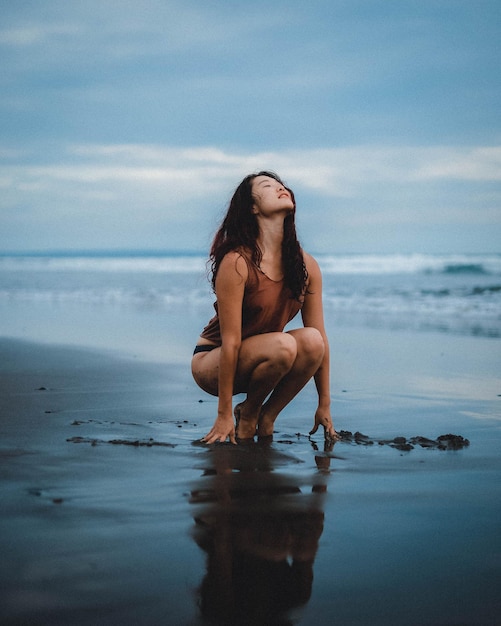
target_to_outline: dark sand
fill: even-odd
[[[80,349],[2,339],[0,346],[0,425],[1,569],[0,624],[229,624],[486,625],[501,624],[501,489],[499,451],[500,399],[477,363],[489,370],[495,360],[493,344],[447,339],[440,349],[442,363],[432,348],[435,335],[412,335],[406,350],[396,349],[391,333],[366,333],[364,339],[357,334],[334,343],[346,352],[333,360],[335,426],[354,434],[333,446],[324,446],[321,435],[309,440],[315,391],[310,387],[284,412],[272,442],[241,446],[196,444],[214,419],[215,401],[198,390],[190,378],[188,353],[185,367]],[[451,433],[469,440],[468,446],[453,450],[438,446],[438,436]],[[403,362],[412,353],[406,368],[407,385],[403,385]],[[437,445],[424,445],[413,437],[425,437]]]

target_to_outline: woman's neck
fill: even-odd
[[[275,219],[273,220],[268,220],[264,223],[260,223],[260,233],[257,242],[264,256],[269,256],[273,258],[281,255],[283,236],[283,219],[279,220]]]
[[[279,222],[276,220],[270,224],[268,221],[266,229],[261,228],[257,242],[262,254],[260,262],[259,269],[269,278],[275,281],[283,280],[282,244],[283,238],[283,221]]]

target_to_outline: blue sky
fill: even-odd
[[[206,250],[232,191],[245,174],[260,169],[275,169],[297,193],[299,238],[309,251],[342,253],[449,252],[501,252],[501,3],[497,0],[300,0],[248,3],[212,0],[43,0],[0,1],[0,251],[118,249]]]

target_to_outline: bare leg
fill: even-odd
[[[241,345],[234,386],[234,393],[247,393],[246,400],[235,407],[235,414],[239,423],[237,435],[240,439],[254,437],[262,404],[270,393],[293,366],[297,356],[297,346],[296,341],[292,333],[273,332],[254,336],[243,340]],[[216,348],[210,352],[199,353],[193,357],[192,364],[193,375],[198,385],[207,392],[213,395],[218,395],[218,381],[220,349]]]
[[[258,430],[258,436],[269,436],[273,434],[273,428],[276,418],[280,412],[299,392],[314,375],[318,369],[323,359],[325,347],[321,334],[316,329],[308,327],[294,330],[287,333],[295,338],[297,346],[297,355],[292,367],[286,375],[282,377],[269,398],[261,408],[259,419]]]
[[[259,436],[272,435],[274,422],[279,413],[299,392],[318,370],[324,354],[324,343],[320,333],[316,329],[308,327],[294,330],[285,333],[277,332],[254,336],[242,341],[235,379],[234,393],[247,393],[246,399],[234,408],[238,423],[237,437],[241,439],[252,438],[256,433],[257,426]],[[210,352],[200,353],[193,357],[192,370],[196,382],[207,392],[217,396],[218,392],[218,376],[220,349],[216,349]],[[269,399],[265,401],[271,392]]]
[[[238,422],[237,431],[237,438],[242,439],[252,438],[255,434],[260,413],[263,403],[270,393],[290,371],[297,357],[297,346],[294,337],[287,333],[270,333],[250,338],[242,344],[236,378],[236,392],[243,391],[247,394],[246,399],[235,407],[235,416]]]

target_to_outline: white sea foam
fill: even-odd
[[[422,254],[396,255],[379,255],[319,256],[318,260],[324,274],[406,274],[454,272],[497,274],[501,276],[501,255],[426,255]]]
[[[62,271],[114,272],[119,273],[190,273],[205,272],[207,258],[201,255],[100,255],[56,255],[0,256],[0,270],[41,272]],[[323,255],[316,256],[324,274],[370,275],[385,274],[450,273],[480,273],[501,275],[501,255],[427,255],[423,254],[363,255]]]
[[[348,323],[357,320],[365,323],[401,325],[409,327],[431,327],[446,331],[452,330],[501,337],[501,255],[319,255],[318,260],[324,273],[324,303],[329,314]],[[211,304],[214,297],[206,277],[206,260],[202,255],[42,256],[0,256],[0,302],[8,306],[9,302],[60,305],[73,302],[87,306],[115,306],[164,311],[200,312],[206,323],[212,311]]]
[[[205,271],[205,259],[200,256],[190,255],[168,256],[98,256],[33,256],[6,256],[0,257],[0,271],[56,272],[99,272],[122,273],[189,273]]]

